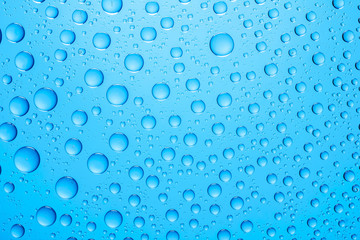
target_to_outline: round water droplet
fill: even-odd
[[[192,133],[189,133],[185,135],[183,140],[185,144],[186,145],[190,147],[195,146],[197,142],[197,137],[196,135]]]
[[[52,111],[50,110],[54,109],[57,104],[58,100],[57,95],[52,89],[48,88],[41,88],[35,93],[34,98],[34,103],[37,108],[41,111],[47,112],[48,111]]]
[[[164,17],[166,18],[162,18],[160,22],[161,27],[165,30],[169,30],[173,28],[174,24],[174,22],[173,18],[169,17]]]
[[[11,232],[12,237],[16,238],[20,238],[25,234],[25,230],[23,226],[19,224],[14,224],[11,228],[10,232]]]
[[[78,191],[78,185],[76,181],[76,180],[71,177],[66,176],[59,179],[56,184],[55,189],[58,196],[64,199],[71,199],[76,196],[76,195]]]
[[[254,104],[250,104],[248,107],[248,111],[252,114],[257,114],[260,110],[260,106],[256,103],[252,103]]]
[[[78,139],[72,138],[68,140],[67,140],[65,144],[65,151],[70,155],[75,156],[79,154],[82,150],[82,144]]]
[[[334,7],[334,8],[338,9],[342,9],[344,7],[345,3],[345,1],[343,0],[333,0],[332,3]]]
[[[146,12],[151,15],[153,15],[157,13],[158,13],[159,9],[159,4],[156,2],[148,2],[147,4],[146,2],[145,8]]]
[[[48,18],[53,19],[54,19],[58,16],[59,12],[58,8],[57,8],[53,6],[48,6],[45,10],[45,14]]]
[[[321,103],[317,103],[312,106],[312,110],[314,114],[319,115],[323,112],[323,105]]]
[[[253,223],[251,221],[247,220],[243,221],[241,224],[241,228],[243,232],[248,233],[252,231],[253,227]]]
[[[209,185],[207,191],[208,195],[213,198],[216,198],[220,196],[222,192],[222,189],[220,185],[216,183]]]
[[[89,157],[87,162],[87,166],[90,171],[95,174],[101,174],[105,172],[107,170],[109,163],[108,159],[104,154],[100,153],[94,153]]]
[[[20,42],[24,38],[25,34],[25,30],[24,29],[20,24],[16,23],[12,23],[8,25],[5,31],[5,35],[7,39],[11,42],[16,43]]]
[[[43,206],[38,210],[36,214],[36,218],[39,224],[45,227],[46,227],[50,226],[54,224],[56,220],[56,213],[51,207],[47,206]]]
[[[232,38],[229,34],[225,33],[221,33],[212,37],[210,41],[210,49],[216,56],[223,57],[228,55],[233,51],[234,47],[234,42]]]
[[[61,49],[57,49],[54,54],[55,59],[60,62],[62,62],[66,60],[67,56],[67,52],[65,50]]]
[[[169,86],[165,83],[158,83],[154,85],[152,89],[152,96],[156,99],[160,101],[164,100],[168,98],[170,94],[170,90]]]
[[[151,42],[155,40],[157,35],[157,33],[155,29],[156,28],[150,27],[145,27],[141,30],[140,35],[143,41],[147,42]]]
[[[159,184],[159,180],[157,176],[153,175],[151,175],[147,177],[146,182],[147,186],[152,189],[153,189],[157,188]]]
[[[71,119],[74,125],[79,126],[79,127],[85,125],[88,119],[88,117],[85,111],[81,110],[77,110],[72,113]]]
[[[86,11],[80,10],[75,10],[72,15],[72,19],[76,24],[80,25],[84,24],[87,20],[88,19],[88,15]]]
[[[272,63],[267,65],[266,65],[264,69],[265,72],[268,76],[272,77],[276,75],[278,71],[278,68],[276,64]]]
[[[217,98],[217,103],[220,107],[225,108],[229,107],[232,103],[232,96],[228,93],[221,93],[223,94],[219,94]]]
[[[65,45],[70,45],[75,42],[76,37],[75,33],[73,31],[69,30],[63,30],[60,34],[60,41]]]
[[[179,216],[178,212],[174,209],[171,209],[167,211],[166,214],[166,219],[171,222],[175,222],[178,218]]]
[[[200,86],[200,82],[199,80],[195,78],[196,79],[188,79],[186,82],[186,86],[187,90],[192,91],[196,91],[198,90]]]
[[[169,231],[166,235],[166,240],[179,240],[180,238],[180,236],[178,232],[174,230]]]
[[[10,112],[16,116],[22,116],[26,114],[29,110],[29,104],[26,98],[19,96],[17,96],[12,99],[9,104]]]
[[[164,148],[161,153],[162,158],[166,161],[170,161],[174,159],[176,154],[174,149],[169,147],[168,148]]]
[[[65,227],[70,225],[72,222],[72,218],[71,216],[67,214],[63,214],[60,218],[60,222],[62,226],[66,226]]]
[[[35,148],[29,147],[23,147],[19,149],[15,153],[14,157],[14,161],[16,168],[22,172],[26,173],[30,173],[36,170],[38,167],[40,163],[40,156]]]
[[[104,221],[107,226],[111,228],[116,228],[120,226],[122,224],[123,220],[122,214],[116,210],[111,210],[107,212],[104,218]]]
[[[343,178],[348,182],[351,182],[355,180],[355,173],[353,171],[349,170],[347,171],[343,174]]]
[[[134,73],[139,71],[143,68],[144,62],[144,60],[142,56],[138,54],[131,54],[127,55],[124,61],[125,68],[129,71]]]
[[[10,142],[14,140],[16,138],[17,134],[17,129],[15,125],[11,123],[7,122],[6,122],[0,125],[0,139],[5,142]]]
[[[231,234],[228,230],[224,229],[223,229],[219,231],[217,235],[217,239],[220,240],[230,240],[231,238]]]
[[[192,102],[191,107],[192,112],[199,114],[204,112],[206,108],[206,107],[205,103],[201,100],[196,100]]]
[[[102,9],[107,13],[111,15],[117,14],[122,8],[122,4],[123,6],[122,0],[102,0]]]
[[[144,174],[144,173],[143,169],[139,166],[134,166],[130,168],[129,172],[129,176],[132,180],[137,181],[141,179],[142,179],[142,178]]]
[[[15,64],[17,68],[21,71],[27,71],[31,69],[34,65],[34,58],[31,53],[23,51],[19,53],[18,53],[15,58]]]
[[[84,80],[87,85],[92,88],[98,87],[103,83],[104,77],[104,76],[101,70],[95,69],[88,69],[84,76]]]
[[[117,85],[113,85],[108,88],[106,95],[107,99],[109,102],[111,104],[115,106],[120,106],[126,103],[128,98],[128,92],[126,87],[118,84]]]
[[[225,2],[221,1],[220,2],[216,2],[213,6],[213,10],[216,14],[221,15],[225,14],[227,11],[227,4]]]
[[[15,185],[13,183],[9,182],[8,182],[4,184],[4,191],[7,193],[12,193],[15,189]]]
[[[121,152],[126,150],[128,146],[129,142],[127,137],[125,134],[121,133],[114,133],[109,139],[109,144],[112,150],[113,150],[117,152]]]
[[[141,121],[141,124],[144,129],[153,129],[156,125],[156,120],[153,116],[149,115],[145,116],[144,116]]]
[[[314,54],[312,58],[313,63],[317,65],[323,65],[325,61],[325,55],[323,53],[319,52],[319,53]]]
[[[92,42],[95,48],[99,50],[103,50],[107,49],[110,45],[111,44],[111,40],[110,36],[106,33],[96,33],[93,38]]]

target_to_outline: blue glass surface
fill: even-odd
[[[218,0],[214,1],[182,0],[1,0],[0,8],[0,240],[22,239],[35,240],[78,240],[82,239],[159,240],[197,239],[202,240],[255,240],[266,239],[355,240],[360,238],[359,151],[360,5],[360,1],[350,0],[272,0]]]

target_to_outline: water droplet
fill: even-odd
[[[87,85],[92,88],[98,87],[103,83],[104,77],[104,76],[101,70],[95,69],[88,69],[84,76],[84,80]]]
[[[248,233],[252,231],[253,227],[253,223],[251,221],[247,220],[243,221],[241,224],[241,228],[243,232]]]
[[[76,180],[71,177],[66,176],[59,179],[56,184],[55,189],[58,196],[64,199],[71,199],[76,196],[76,195],[78,191],[78,185],[76,181]]]
[[[45,227],[46,227],[50,226],[54,224],[56,220],[56,213],[53,208],[52,208],[48,206],[43,206],[38,210],[36,214],[36,218],[39,224]]]
[[[144,173],[143,169],[139,166],[134,166],[130,168],[129,172],[129,176],[132,180],[136,181],[141,180],[144,174]]]
[[[212,37],[210,41],[210,48],[213,53],[217,56],[222,57],[229,55],[232,52],[234,48],[234,42],[232,38],[229,34],[225,33],[221,33]]]
[[[111,44],[111,40],[110,36],[106,33],[96,33],[94,36],[92,41],[95,48],[99,50],[103,50],[107,49],[110,45]]]
[[[122,0],[102,0],[102,9],[107,13],[111,15],[117,14],[122,8],[122,4],[123,6]]]
[[[278,72],[278,68],[276,64],[272,63],[267,65],[266,65],[264,69],[265,73],[269,76],[271,77],[275,76]]]
[[[72,138],[68,140],[67,140],[65,144],[65,151],[70,155],[75,156],[79,154],[81,152],[82,148],[82,144],[78,139]]]
[[[76,36],[74,32],[70,30],[63,30],[60,34],[60,41],[65,45],[70,45],[74,43],[76,38]]]
[[[126,87],[122,85],[116,84],[118,85],[113,85],[108,88],[106,95],[107,99],[109,102],[111,104],[115,106],[120,106],[126,103],[128,98],[128,92]]]
[[[88,119],[87,113],[82,110],[77,110],[72,113],[71,119],[74,125],[79,126],[79,127],[85,125]]]
[[[208,195],[213,198],[216,198],[220,196],[222,192],[222,189],[220,185],[216,183],[209,185],[207,191]]]
[[[21,71],[29,71],[34,65],[34,58],[31,53],[23,51],[19,53],[18,53],[15,58],[15,64],[17,68]]]
[[[125,68],[129,71],[134,73],[139,71],[143,68],[144,64],[144,60],[142,56],[138,54],[131,54],[127,55],[124,61]]]
[[[25,230],[23,226],[19,224],[14,224],[11,228],[11,233],[12,237],[16,238],[20,238],[23,237],[24,233],[25,235]]]
[[[154,128],[156,125],[156,120],[153,116],[149,115],[145,116],[144,116],[141,121],[141,124],[144,129],[149,129],[149,130]]]
[[[151,189],[154,189],[158,187],[159,183],[159,181],[158,177],[154,175],[151,175],[147,177],[146,182],[147,186]]]
[[[171,222],[175,222],[178,218],[179,216],[178,212],[174,209],[171,209],[167,211],[166,214],[166,219]]]
[[[41,88],[35,93],[34,98],[34,103],[37,108],[41,111],[47,112],[48,111],[52,111],[50,110],[54,109],[57,104],[58,100],[57,95],[52,89],[48,88]]]
[[[7,39],[11,42],[16,43],[20,42],[24,38],[25,34],[25,30],[24,29],[20,24],[16,23],[12,23],[8,25],[5,31],[5,35]]]
[[[225,108],[229,107],[232,103],[232,98],[230,94],[228,93],[221,93],[223,94],[219,94],[217,98],[217,103],[220,107]]]
[[[152,89],[152,96],[156,99],[160,101],[164,100],[168,98],[170,94],[170,90],[169,86],[165,83],[158,83],[154,85]]]
[[[157,35],[157,33],[155,29],[156,28],[150,27],[145,27],[141,30],[140,35],[143,41],[147,42],[151,42],[155,40]]]
[[[88,19],[88,15],[86,11],[80,10],[75,10],[72,15],[72,19],[76,24],[80,25],[84,24],[87,20]]]
[[[90,171],[95,174],[100,174],[104,173],[107,169],[109,165],[109,163],[108,159],[104,154],[100,153],[94,153],[88,158],[87,162],[87,166]]]
[[[216,14],[221,15],[225,14],[227,11],[227,4],[225,2],[221,1],[220,2],[216,2],[213,6],[213,10]]]
[[[148,2],[147,4],[146,2],[145,8],[146,12],[151,15],[153,15],[159,12],[159,4],[156,2]]]
[[[23,147],[19,149],[15,153],[14,157],[14,161],[16,168],[22,172],[26,173],[30,173],[36,170],[38,167],[40,163],[40,156],[35,148],[29,147]]]
[[[0,125],[0,139],[5,142],[10,142],[14,140],[16,138],[17,134],[17,129],[15,125],[11,123],[7,122],[6,122]]]
[[[127,137],[125,134],[121,133],[114,133],[109,139],[109,144],[112,150],[113,150],[117,152],[121,152],[126,150],[128,146],[129,142]]]
[[[122,224],[123,220],[122,214],[116,210],[110,210],[105,214],[104,221],[107,226],[114,229],[115,228],[119,227]]]

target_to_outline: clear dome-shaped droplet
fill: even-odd
[[[66,176],[59,179],[56,184],[55,188],[57,195],[63,199],[71,199],[76,196],[76,195],[78,191],[78,185],[76,181],[76,180],[71,177]]]
[[[127,137],[125,134],[121,133],[114,133],[109,139],[109,144],[112,150],[113,150],[117,152],[121,152],[126,150],[128,146],[129,142]]]
[[[37,211],[36,216],[37,222],[41,225],[45,227],[46,227],[50,226],[54,224],[56,220],[56,213],[53,208],[52,208],[48,206],[43,206]]]
[[[36,149],[31,147],[23,147],[19,149],[15,153],[14,157],[14,161],[16,168],[22,172],[26,173],[30,173],[36,170],[38,167],[40,163],[40,156]]]
[[[56,107],[58,100],[57,95],[52,89],[48,88],[39,88],[41,89],[37,90],[34,96],[34,103],[36,107],[40,110],[45,112],[50,111]]]
[[[215,54],[216,56],[223,57],[228,55],[233,51],[234,47],[234,41],[230,35],[226,33],[221,33],[212,37],[210,41],[210,48],[214,55]]]
[[[95,174],[100,174],[104,173],[107,169],[109,165],[109,163],[108,159],[104,154],[100,153],[94,153],[88,158],[87,162],[87,166],[90,171]]]

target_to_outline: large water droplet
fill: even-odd
[[[72,199],[77,194],[78,190],[78,185],[76,181],[76,180],[71,177],[66,176],[59,179],[56,184],[55,189],[58,196],[64,199]]]
[[[43,206],[38,210],[36,214],[36,218],[39,224],[45,227],[46,227],[50,226],[54,224],[56,220],[56,212],[51,207],[47,206]]]
[[[34,103],[37,108],[42,111],[46,111],[44,112],[50,111],[56,107],[58,100],[57,95],[52,89],[48,88],[41,88],[35,93],[34,98]]]
[[[23,51],[19,53],[18,53],[15,58],[15,64],[17,68],[21,71],[27,71],[31,69],[34,65],[34,58],[31,53]]]
[[[232,52],[234,48],[234,42],[232,38],[229,34],[225,33],[221,33],[212,37],[210,41],[210,48],[213,53],[217,56],[222,57],[229,55]]]
[[[35,148],[29,147],[23,147],[19,149],[15,153],[14,157],[14,161],[16,168],[22,172],[26,173],[30,173],[36,170],[38,167],[40,163],[40,156]]]
[[[105,172],[107,170],[109,163],[108,159],[104,154],[100,153],[93,153],[88,159],[87,164],[88,168],[92,173],[97,174],[101,174]]]

